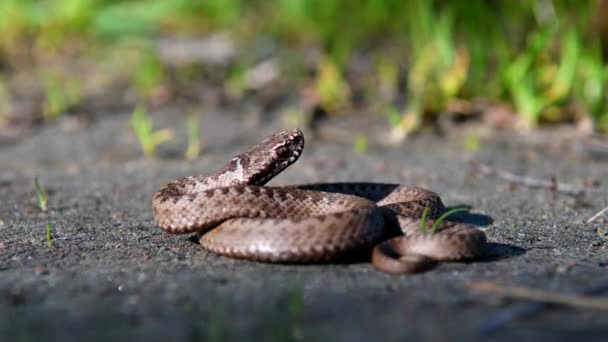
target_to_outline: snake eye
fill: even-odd
[[[275,150],[279,158],[286,158],[289,156],[290,150],[287,146],[284,145],[279,147]]]
[[[302,137],[300,136],[295,136],[292,140],[292,144],[295,145],[300,145],[302,142]]]

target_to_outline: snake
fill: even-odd
[[[246,152],[235,156],[218,172],[206,175],[184,177],[170,182],[153,195],[152,206],[155,222],[164,231],[176,234],[196,233],[196,239],[206,249],[221,256],[260,262],[290,264],[340,263],[363,259],[370,260],[377,270],[394,274],[422,272],[440,262],[475,260],[482,255],[487,244],[485,233],[470,224],[438,219],[446,210],[441,198],[434,192],[423,188],[401,184],[352,182],[270,186],[264,185],[297,160],[304,150],[304,136],[300,129],[289,129],[271,135]],[[439,225],[435,230],[430,229],[437,220]]]

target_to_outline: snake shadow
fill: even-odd
[[[503,243],[491,242],[487,242],[486,247],[482,256],[474,261],[477,262],[491,262],[518,256],[525,254],[526,249],[515,245]],[[449,216],[449,220],[461,223],[473,225],[479,227],[485,227],[494,223],[494,219],[489,216],[481,214],[467,212],[458,212]],[[468,210],[472,209],[472,206],[464,204],[451,206],[446,208],[446,211],[458,208],[464,208]]]
[[[459,209],[463,208],[467,210],[466,212],[457,212],[452,214],[447,218],[451,221],[467,224],[476,225],[474,226],[483,227],[488,226],[494,223],[494,220],[490,216],[482,214],[472,213],[468,212],[472,209],[471,205],[463,205],[457,205],[446,207],[446,212],[455,209]]]

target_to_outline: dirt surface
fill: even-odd
[[[369,264],[295,266],[262,264],[221,258],[204,250],[187,237],[164,234],[154,223],[150,205],[151,196],[163,183],[181,176],[212,172],[222,166],[229,158],[278,128],[280,124],[260,125],[264,117],[205,111],[201,126],[204,148],[201,158],[190,162],[180,158],[185,145],[182,117],[169,111],[153,115],[157,127],[173,127],[179,135],[176,141],[163,145],[156,160],[141,160],[138,146],[128,129],[129,113],[103,116],[87,121],[65,118],[0,145],[0,335],[10,340],[179,340],[360,341],[451,340],[460,339],[492,341],[537,340],[607,340],[608,318],[606,312],[556,307],[500,325],[498,329],[488,332],[488,327],[523,303],[476,292],[467,287],[472,282],[489,281],[508,286],[524,286],[564,293],[577,293],[608,281],[608,213],[588,225],[584,222],[608,204],[608,161],[596,160],[583,152],[575,141],[557,136],[508,136],[482,139],[479,152],[464,152],[465,135],[444,137],[425,134],[396,147],[371,146],[366,155],[353,152],[352,145],[309,138],[302,159],[270,184],[341,181],[401,182],[430,188],[440,194],[447,206],[471,206],[471,214],[463,218],[479,225],[493,244],[482,262],[444,264],[423,274],[396,276],[379,273]],[[513,185],[499,178],[473,172],[467,157],[490,165],[495,169],[571,184],[585,189],[585,194],[579,198],[541,189]],[[33,180],[36,175],[49,195],[49,210],[46,215],[38,209]],[[53,248],[48,247],[45,237],[46,223],[51,223]]]

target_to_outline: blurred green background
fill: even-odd
[[[405,135],[446,115],[487,116],[497,125],[532,128],[553,123],[566,123],[600,132],[608,131],[607,85],[608,5],[606,0],[437,1],[345,0],[158,0],[136,1],[100,0],[1,0],[0,5],[0,126],[22,121],[43,122],[68,113],[92,112],[137,104],[154,105],[196,102],[225,105],[253,98],[276,104],[276,99],[297,98],[293,101],[279,101],[279,107],[292,108],[306,119],[314,106],[329,115],[360,113],[384,116],[396,134]]]

